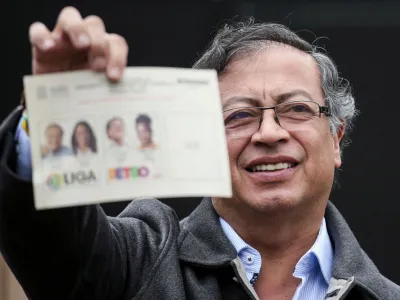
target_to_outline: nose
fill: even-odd
[[[278,119],[274,109],[269,109],[264,111],[263,112],[263,116],[258,130],[252,135],[251,141],[255,143],[261,143],[271,145],[281,142],[288,141],[290,137],[290,135],[288,131],[281,127]]]

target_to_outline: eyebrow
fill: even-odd
[[[295,89],[295,90],[285,93],[279,95],[275,97],[277,104],[287,101],[287,100],[296,96],[303,96],[307,98],[307,100],[310,100],[315,101],[311,95],[307,91],[300,89]]]
[[[236,104],[240,103],[241,104],[246,104],[257,107],[263,106],[259,99],[249,97],[245,97],[235,96],[230,98],[223,104],[222,109],[223,110],[229,109],[230,108]],[[296,96],[303,96],[307,98],[307,100],[310,100],[315,101],[311,95],[307,91],[300,89],[295,89],[295,90],[281,94],[278,95],[272,98],[276,101],[276,104],[279,104],[285,102],[291,98],[295,97]]]
[[[254,98],[248,97],[239,97],[235,96],[230,98],[223,104],[222,109],[223,110],[225,110],[232,107],[233,106],[238,103],[243,104],[248,104],[252,106],[260,106],[260,101]]]

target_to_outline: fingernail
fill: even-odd
[[[85,34],[80,34],[77,39],[77,43],[78,45],[83,47],[88,46],[90,42],[89,37]]]
[[[100,70],[105,68],[106,66],[106,61],[104,57],[99,56],[95,58],[94,59],[92,63],[92,67],[97,70]]]
[[[41,47],[42,50],[47,50],[54,46],[55,43],[54,42],[52,39],[46,39],[42,42]]]
[[[113,67],[109,69],[108,72],[108,76],[112,78],[118,78],[120,76],[121,72],[121,70],[117,67]]]

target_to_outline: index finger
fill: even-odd
[[[51,48],[55,45],[55,43],[51,36],[50,32],[44,24],[39,22],[35,22],[30,26],[29,31],[29,39],[33,47],[37,47],[42,50],[45,51]]]
[[[58,18],[56,25],[54,29],[54,33],[58,35],[66,34],[70,40],[73,45],[74,46],[79,49],[83,48],[87,48],[90,44],[90,39],[86,29],[84,25],[84,22],[81,15],[77,9],[73,7],[65,7],[61,12]]]

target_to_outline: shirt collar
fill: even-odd
[[[310,271],[318,266],[327,284],[329,284],[330,279],[332,275],[333,259],[333,249],[327,229],[326,224],[325,218],[323,218],[319,233],[315,242],[311,248],[307,252],[299,261],[296,266],[294,274],[303,275],[305,271]],[[301,270],[304,268],[304,271]]]
[[[329,284],[332,272],[333,262],[333,250],[327,229],[325,219],[324,217],[316,240],[311,248],[303,256],[296,265],[294,272],[294,276],[299,277],[303,277],[319,266],[319,268],[327,284]],[[219,218],[222,229],[236,250],[238,255],[245,249],[251,249],[257,252],[257,250],[253,248],[245,242],[225,220],[221,217]]]
[[[243,240],[229,224],[221,217],[219,219],[222,228],[225,234],[229,239],[233,245],[236,250],[238,254],[243,250],[247,248],[253,248],[250,246],[245,242]]]

